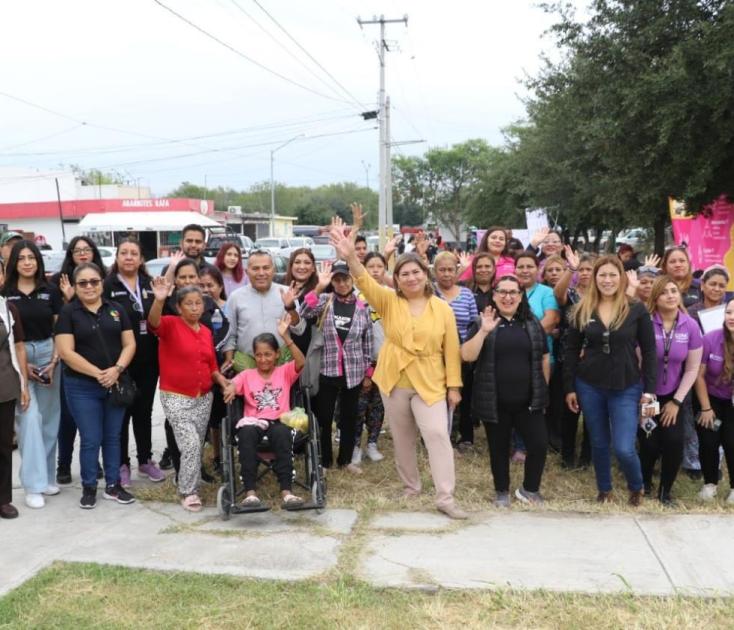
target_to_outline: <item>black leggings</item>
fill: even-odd
[[[531,411],[526,407],[515,410],[504,409],[500,407],[498,411],[498,423],[484,423],[488,441],[490,462],[496,493],[504,493],[509,491],[510,483],[510,447],[513,428],[519,433],[526,447],[523,487],[527,492],[535,492],[539,491],[546,458],[548,437],[543,411]]]
[[[159,373],[157,361],[145,363],[140,363],[133,361],[128,370],[138,389],[138,395],[133,405],[126,410],[122,425],[120,441],[121,447],[121,464],[131,465],[128,453],[129,439],[129,426],[131,417],[135,438],[138,464],[143,465],[148,463],[152,456],[151,434],[152,430],[152,412]]]
[[[640,449],[640,457],[643,480],[646,486],[652,484],[653,471],[658,458],[662,455],[659,491],[658,496],[669,493],[676,479],[683,457],[685,428],[684,415],[680,409],[675,424],[666,427],[662,426],[660,416],[656,417],[657,426],[648,436],[640,427],[638,434]],[[673,394],[658,397],[661,408],[673,398]]]
[[[471,410],[471,405],[473,385],[473,375],[474,363],[462,363],[462,376],[463,386],[461,394],[459,430],[459,437],[457,441],[474,443],[474,425]]]
[[[321,432],[321,445],[322,465],[326,468],[331,467],[333,461],[332,440],[332,425],[337,399],[339,399],[339,418],[340,440],[337,461],[338,466],[345,466],[351,463],[355,442],[358,400],[361,384],[349,389],[346,385],[345,377],[331,377],[320,375],[317,399],[317,415]]]
[[[552,367],[551,375],[549,385],[549,404],[545,411],[545,417],[548,434],[549,443],[555,450],[559,450],[562,445],[562,422],[565,406],[565,399],[562,370],[563,370],[563,363],[557,361]]]
[[[237,433],[239,456],[245,491],[255,490],[258,464],[256,453],[257,447],[263,437],[268,436],[270,449],[275,455],[273,469],[278,479],[281,491],[290,491],[292,486],[293,463],[292,444],[292,433],[290,428],[279,421],[272,421],[266,431],[254,425],[247,425],[240,428]]]
[[[15,416],[16,400],[9,401],[0,403],[0,506],[11,503],[12,499],[12,444]]]
[[[719,472],[719,446],[723,447],[729,475],[730,487],[734,485],[734,408],[731,401],[710,396],[710,404],[716,418],[720,419],[722,423],[720,428],[716,430],[705,428],[697,423],[695,425],[699,440],[699,455],[705,484],[717,484]]]

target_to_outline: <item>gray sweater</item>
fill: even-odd
[[[273,283],[267,292],[258,292],[250,284],[234,291],[227,301],[226,310],[230,325],[230,333],[224,347],[224,351],[235,350],[252,355],[253,351],[252,347],[253,339],[259,334],[268,332],[274,334],[279,343],[283,343],[277,332],[278,322],[284,313],[284,307],[280,293],[280,289],[286,289],[283,285]]]

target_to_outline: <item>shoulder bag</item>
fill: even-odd
[[[119,375],[118,380],[108,391],[108,396],[110,401],[114,406],[126,408],[131,406],[135,402],[138,392],[137,387],[134,381],[127,371],[123,370]],[[111,358],[107,347],[99,327],[95,322],[94,327],[107,361],[111,364],[110,367],[114,366],[115,362]]]

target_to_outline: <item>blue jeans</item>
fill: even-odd
[[[75,420],[80,434],[80,463],[82,483],[84,487],[97,487],[97,464],[101,446],[106,484],[113,485],[119,481],[120,457],[120,433],[125,409],[111,404],[107,390],[94,381],[81,377],[65,374],[64,379],[64,388],[69,409]]]
[[[614,390],[592,386],[581,379],[576,378],[576,392],[590,437],[592,455],[598,490],[602,492],[609,492],[612,488],[610,446],[613,446],[615,454],[630,491],[638,491],[642,489],[643,483],[640,460],[635,447],[639,416],[639,403],[642,392],[642,384],[635,384],[623,390]]]
[[[60,413],[60,390],[59,375],[60,371],[57,366],[52,375],[52,382],[49,386],[29,379],[30,402],[28,408],[22,412],[17,408],[18,439],[21,456],[20,479],[27,493],[40,493],[55,483],[54,472]],[[24,342],[28,363],[38,367],[43,367],[51,362],[54,346],[52,338],[45,340]]]

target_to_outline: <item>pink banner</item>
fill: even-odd
[[[688,215],[682,203],[670,199],[670,210],[674,239],[677,245],[686,244],[694,269],[704,269],[715,264],[723,264],[729,269],[731,280],[728,289],[734,290],[734,238],[732,234],[734,225],[734,205],[721,196],[700,214],[693,216]]]

